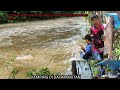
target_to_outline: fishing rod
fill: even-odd
[[[81,46],[79,42],[73,38],[72,39],[74,40]]]

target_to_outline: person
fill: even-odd
[[[98,71],[99,74],[96,74],[94,78],[95,79],[101,79],[102,77],[101,76],[105,75],[105,70],[103,65],[101,65],[99,70]],[[106,78],[107,78],[107,77],[106,76]]]
[[[103,54],[104,40],[105,39],[104,34],[104,27],[101,23],[99,16],[95,14],[94,13],[91,17],[91,20],[93,24],[90,29],[90,33],[92,38],[92,47],[94,58],[94,60],[103,60]]]
[[[100,72],[99,76],[105,75],[105,70],[102,64],[100,67]]]
[[[90,34],[86,34],[84,38],[82,39],[85,39],[86,43],[87,43],[86,48],[86,50],[81,44],[80,48],[81,46],[82,52],[80,53],[80,57],[86,60],[90,59],[92,56],[92,46],[91,42],[92,40]]]

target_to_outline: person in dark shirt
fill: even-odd
[[[80,46],[83,51],[83,52],[80,53],[81,58],[85,59],[86,60],[90,59],[92,56],[92,46],[91,42],[92,40],[90,34],[88,34],[82,39],[86,39],[85,40],[87,44],[86,46],[86,50],[83,46]]]
[[[104,65],[101,65],[100,72],[99,76],[105,75],[105,70],[103,66]]]

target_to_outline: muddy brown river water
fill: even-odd
[[[75,56],[79,57],[79,54],[80,48],[78,44],[74,39],[76,39],[80,44],[85,46],[85,41],[81,40],[82,37],[87,33],[86,28],[86,23],[83,17],[69,17],[64,18],[61,18],[52,20],[36,21],[24,22],[12,24],[1,24],[0,27],[0,78],[7,79],[9,76],[14,67],[20,67],[19,72],[16,76],[16,78],[21,79],[27,78],[26,76],[26,72],[30,71],[33,69],[38,69],[42,68],[47,67],[51,70],[50,71],[54,73],[59,72],[62,74],[68,74],[68,72],[71,73],[70,68],[71,64],[70,63],[70,58],[74,57]]]

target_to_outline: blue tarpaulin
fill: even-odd
[[[109,13],[105,14],[107,17],[112,16],[114,20],[114,27],[116,30],[120,29],[120,19],[117,13]]]
[[[97,64],[97,65],[101,65],[105,66],[109,65],[107,66],[112,70],[118,70],[120,67],[120,60],[104,60],[106,61],[102,61],[98,63]]]

